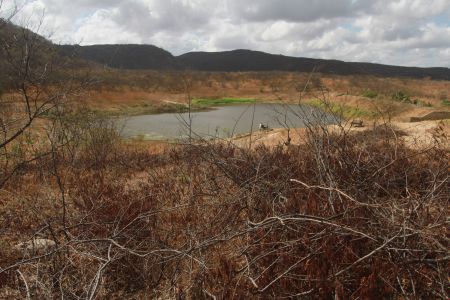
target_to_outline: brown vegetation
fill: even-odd
[[[105,142],[115,136],[108,126],[100,135],[96,129],[77,147],[62,148],[29,164],[11,179],[1,192],[1,284],[4,297],[31,297],[132,298],[148,297],[206,299],[303,297],[325,299],[333,297],[370,299],[412,297],[421,298],[448,298],[448,246],[446,218],[448,211],[448,161],[443,136],[428,150],[413,150],[404,146],[398,138],[402,133],[383,125],[358,134],[349,134],[345,129],[329,132],[326,127],[309,127],[304,145],[248,150],[221,143],[203,143],[170,149],[154,154],[136,146]],[[25,252],[17,251],[14,245],[34,239],[54,240],[54,246]]]
[[[306,103],[313,103],[318,98],[322,98],[324,91],[329,95],[329,99],[338,106],[345,106],[348,110],[360,112],[359,117],[366,117],[380,113],[389,113],[396,119],[405,120],[412,116],[429,113],[435,110],[448,110],[442,97],[450,93],[450,83],[446,81],[424,80],[401,78],[381,78],[373,76],[335,76],[320,74],[314,74],[311,79],[311,74],[279,72],[239,72],[235,73],[183,72],[129,71],[105,70],[101,71],[97,70],[90,73],[96,84],[90,87],[88,93],[85,97],[85,102],[91,109],[117,114],[136,114],[175,111],[179,108],[175,105],[167,105],[171,103],[186,104],[186,90],[183,81],[188,79],[190,83],[190,93],[193,98],[217,98],[230,97],[255,99],[262,102],[282,102],[297,103],[300,99],[298,94],[302,94],[301,100]],[[410,103],[403,103],[392,98],[399,91],[409,96]],[[371,98],[365,96],[367,91],[372,91]]]
[[[0,298],[13,299],[137,299],[144,298],[179,299],[275,299],[292,298],[326,299],[448,299],[448,202],[449,198],[448,155],[448,139],[444,130],[437,131],[428,147],[415,148],[407,146],[402,138],[406,134],[384,122],[366,130],[352,132],[339,124],[332,130],[319,122],[309,123],[303,135],[303,144],[268,147],[238,147],[225,141],[193,141],[172,147],[159,145],[151,152],[146,145],[122,141],[114,122],[75,105],[80,90],[86,91],[76,73],[70,79],[53,76],[51,63],[43,67],[27,49],[39,40],[26,40],[28,32],[24,32],[24,43],[3,43],[2,56],[14,54],[7,75],[14,84],[7,95],[1,95],[0,110],[1,135],[0,142]],[[211,74],[213,91],[229,88],[247,95],[247,90],[270,86],[270,95],[284,99],[284,83],[299,94],[300,85],[283,79],[294,74],[279,74],[278,78],[261,74]],[[180,89],[190,93],[187,98],[203,93],[204,73],[198,73],[180,80]],[[303,92],[325,91],[322,79],[312,78],[313,91],[304,84]],[[243,81],[223,80],[222,76],[243,76]],[[168,79],[175,80],[179,74],[171,73]],[[239,86],[228,87],[230,82],[238,82]]]

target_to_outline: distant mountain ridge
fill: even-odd
[[[386,77],[399,77],[428,78],[440,80],[450,80],[450,69],[443,67],[427,68],[395,66],[371,63],[347,62],[336,60],[317,59],[276,55],[258,51],[246,50],[237,50],[218,52],[190,52],[176,57],[164,49],[151,45],[125,44],[93,45],[89,46],[71,45],[53,45],[62,56],[73,56],[79,59],[79,66],[94,64],[110,68],[136,70],[186,70],[232,72],[243,71],[275,71],[308,72],[314,71],[326,74],[347,75],[372,75]],[[39,35],[21,27],[0,19],[0,41],[6,41],[24,33],[32,34],[48,46],[52,46],[51,42]],[[0,56],[0,68],[4,62]]]
[[[336,60],[318,59],[269,54],[264,52],[241,49],[237,50],[218,52],[191,52],[174,57],[170,52],[152,45],[142,45],[130,44],[124,45],[118,44],[116,45],[94,45],[90,46],[68,45],[59,46],[66,53],[74,53],[81,58],[112,68],[138,70],[184,70],[233,72],[242,71],[275,71],[310,72],[314,70],[319,73],[342,75],[371,75],[387,77],[399,77],[428,78],[440,80],[450,80],[450,69],[443,67],[428,68],[395,66],[371,63],[355,62],[347,62]]]

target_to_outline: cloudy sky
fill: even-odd
[[[450,0],[15,0],[21,9],[13,22],[33,24],[44,14],[44,23],[40,33],[50,34],[53,42],[83,44],[140,43],[153,44],[163,48],[176,55],[191,51],[213,51],[237,49],[250,49],[295,56],[339,59],[349,61],[362,61],[411,66],[439,66],[450,67]],[[12,0],[4,0],[3,14],[8,12]]]

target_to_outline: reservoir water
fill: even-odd
[[[305,105],[267,104],[248,104],[246,105],[238,105],[218,107],[211,110],[191,113],[190,119],[188,113],[172,113],[134,116],[122,119],[123,124],[122,129],[122,135],[128,138],[137,137],[154,140],[161,139],[174,139],[185,138],[189,136],[189,126],[191,129],[191,133],[192,137],[211,138],[215,137],[224,138],[259,130],[259,123],[272,128],[296,128],[305,127],[305,124],[313,122],[334,123],[337,121],[336,117],[325,113],[319,109]]]

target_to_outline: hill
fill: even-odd
[[[73,54],[83,59],[97,63],[103,66],[119,69],[132,69],[130,70],[145,69],[162,70],[175,69],[177,64],[173,55],[167,51],[152,45],[146,45],[127,44],[123,45],[93,45],[89,46],[69,45],[65,45],[57,46],[66,54]]]
[[[310,72],[315,69],[318,72],[326,74],[349,75],[372,75],[384,77],[405,77],[422,78],[429,77],[433,79],[450,80],[450,69],[446,68],[429,68],[405,67],[368,63],[347,62],[336,60],[315,59],[309,58],[292,57],[281,55],[275,55],[257,51],[243,50],[232,50],[234,51],[216,52],[192,52],[177,57],[179,64],[193,70],[212,71],[283,71]]]
[[[276,55],[258,51],[246,50],[238,50],[218,52],[191,52],[178,56],[173,56],[169,51],[150,45],[106,45],[80,46],[62,45],[61,48],[66,52],[75,52],[82,58],[113,68],[139,70],[183,70],[232,72],[241,71],[275,71],[308,72],[315,71],[326,74],[347,75],[373,75],[383,77],[399,77],[428,78],[440,80],[450,80],[450,68],[427,68],[394,66],[370,63],[347,62],[336,60],[317,59]]]
[[[315,71],[325,74],[348,75],[373,75],[381,77],[396,77],[429,78],[439,80],[450,80],[450,69],[442,67],[432,68],[406,67],[369,63],[349,62],[334,60],[318,59],[269,54],[264,52],[248,50],[237,50],[218,52],[190,52],[179,56],[175,56],[163,49],[152,45],[122,44],[79,46],[81,45],[56,45],[39,35],[28,30],[3,20],[0,24],[0,40],[5,41],[12,38],[16,41],[16,37],[30,37],[44,45],[47,49],[52,47],[59,52],[62,57],[72,56],[78,59],[77,65],[82,66],[95,64],[110,68],[136,70],[182,70],[231,72],[244,71],[274,71],[307,72]],[[5,59],[0,58],[0,67]]]

